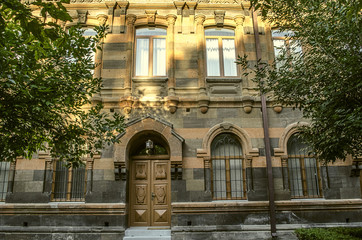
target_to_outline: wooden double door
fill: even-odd
[[[130,220],[130,226],[170,226],[170,222],[171,218],[170,213],[170,164],[169,160],[132,160],[131,165],[130,187],[129,191],[130,195],[130,212],[129,216]]]

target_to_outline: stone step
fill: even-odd
[[[171,240],[171,231],[170,229],[143,227],[134,227],[126,229],[125,234],[125,238],[124,236],[123,240]]]

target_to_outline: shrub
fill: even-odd
[[[340,227],[338,228],[316,228],[302,229],[298,229],[295,231],[297,236],[299,240],[361,240],[362,238],[362,228],[344,228]]]

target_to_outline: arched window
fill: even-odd
[[[288,160],[289,186],[290,184],[291,196],[293,198],[312,198],[321,197],[321,192],[320,177],[319,168],[316,159],[310,153],[310,148],[304,143],[294,134],[289,139],[287,144]]]
[[[206,42],[207,76],[237,76],[237,70],[235,62],[236,61],[235,40],[235,34],[233,30],[229,29],[221,29],[216,28],[212,29],[206,29],[205,32]]]
[[[166,40],[167,30],[160,28],[141,28],[136,30],[136,48],[135,59],[136,57],[135,66],[135,76],[166,76]]]
[[[234,135],[228,133],[224,133],[217,136],[213,141],[211,147],[211,158],[212,170],[213,198],[216,200],[221,200],[242,199],[246,197],[245,192],[246,188],[245,179],[245,170],[243,162],[244,160],[242,156],[242,149],[240,144],[238,140]]]

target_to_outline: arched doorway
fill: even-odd
[[[170,161],[170,149],[166,140],[159,133],[152,131],[144,131],[136,135],[131,142],[129,162],[130,169],[129,186],[129,207],[130,205],[129,220],[130,226],[170,226],[171,216],[171,202]]]

